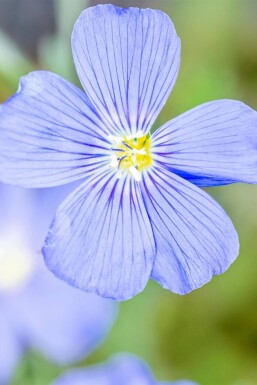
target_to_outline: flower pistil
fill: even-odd
[[[140,181],[142,178],[141,171],[146,168],[152,165],[151,145],[151,141],[149,132],[147,135],[141,132],[141,131],[133,135],[121,136],[117,136],[109,135],[108,139],[111,141],[112,145],[111,150],[112,150],[111,159],[111,167],[119,170],[116,177],[120,178],[124,170],[128,170],[133,177],[134,177],[136,181]]]

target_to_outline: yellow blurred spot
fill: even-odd
[[[0,290],[12,290],[17,289],[21,287],[25,284],[31,273],[33,269],[32,259],[29,252],[25,249],[16,244],[11,242],[6,239],[0,238]]]

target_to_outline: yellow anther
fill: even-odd
[[[142,133],[136,133],[138,134],[127,136],[121,137],[109,136],[109,140],[113,143],[112,149],[111,162],[111,167],[129,171],[134,178],[138,181],[141,180],[141,175],[140,171],[148,167],[152,164],[151,149],[151,143],[150,134],[145,135]]]

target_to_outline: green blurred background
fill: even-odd
[[[257,186],[235,185],[207,190],[223,205],[231,217],[238,231],[241,243],[241,250],[239,258],[224,275],[214,278],[211,283],[196,291],[183,297],[172,294],[151,281],[143,293],[131,300],[121,304],[119,317],[106,342],[81,365],[86,365],[106,360],[111,354],[125,351],[137,354],[148,362],[158,380],[169,381],[184,378],[192,379],[202,385],[257,385]],[[139,1],[113,1],[121,6],[130,5],[162,9],[170,15],[182,40],[182,62],[179,77],[174,90],[158,120],[159,125],[180,113],[196,105],[210,100],[224,98],[240,99],[257,110],[257,0],[193,0]],[[0,103],[16,91],[19,77],[34,69],[48,69],[78,83],[72,62],[70,47],[70,35],[73,23],[81,12],[89,3],[84,0],[40,0],[0,0],[0,87]],[[46,385],[64,370],[49,363],[36,352],[31,352],[23,359],[12,385]],[[94,0],[91,5],[105,2]]]

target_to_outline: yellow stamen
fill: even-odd
[[[151,149],[151,143],[150,134],[144,135],[141,131],[136,134],[127,136],[109,136],[109,140],[113,143],[112,149],[113,151],[111,157],[111,168],[117,168],[120,170],[125,170],[129,171],[136,181],[141,181],[141,171],[147,167],[151,166],[152,162]]]

